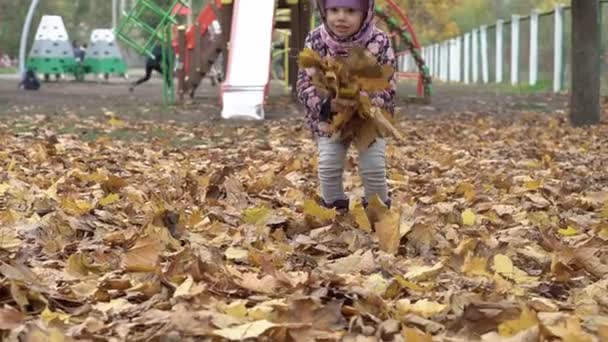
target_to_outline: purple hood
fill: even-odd
[[[375,0],[368,0],[368,8],[366,16],[360,30],[353,36],[346,38],[340,38],[331,32],[327,25],[325,10],[325,0],[317,0],[317,7],[320,13],[323,24],[321,27],[322,38],[333,51],[347,50],[355,46],[363,45],[369,41],[374,31],[375,26],[373,21],[374,17],[374,8]]]

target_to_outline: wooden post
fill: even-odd
[[[572,0],[572,81],[570,122],[576,126],[595,124],[599,123],[600,117],[600,106],[599,102],[600,94],[600,21],[599,0]]]
[[[291,10],[290,16],[291,22],[291,27],[289,62],[289,83],[291,87],[292,95],[296,95],[296,88],[298,69],[297,59],[298,55],[304,48],[304,42],[308,33],[310,30],[310,25],[311,5],[309,1],[305,0],[298,0],[297,3],[288,3]],[[280,6],[283,2],[279,2]]]
[[[223,40],[226,44],[222,51],[224,59],[223,62],[224,63],[223,67],[224,75],[228,74],[227,73],[227,66],[229,58],[228,57],[231,32],[232,21],[234,6],[232,0],[228,3],[223,2],[221,7],[219,19],[222,32]]]
[[[186,89],[186,78],[185,61],[187,48],[186,47],[186,26],[178,26],[178,44],[179,54],[178,77],[178,97],[180,102],[183,102]]]

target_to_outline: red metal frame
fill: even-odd
[[[196,20],[199,24],[200,30],[199,34],[203,35],[214,20],[218,19],[217,18],[211,4],[207,4],[201,11],[198,16]],[[186,47],[189,51],[194,48],[195,38],[195,26],[190,26],[186,32]],[[189,54],[186,54],[186,56],[180,56],[180,59],[183,61],[186,72],[188,72],[190,67]],[[179,52],[179,48],[177,38],[175,38],[172,43],[175,53],[178,54]],[[221,9],[221,0],[215,0],[216,7]],[[177,27],[173,27],[174,31],[173,37],[177,37],[176,31]]]

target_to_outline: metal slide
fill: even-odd
[[[271,42],[274,18],[275,0],[235,0],[231,34],[229,57],[225,82],[222,86],[222,118],[231,119],[235,118],[264,120],[264,112],[263,105],[270,74]]]

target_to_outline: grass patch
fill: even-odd
[[[5,68],[0,68],[0,74],[16,74],[18,73],[18,69],[14,67],[3,67]]]

